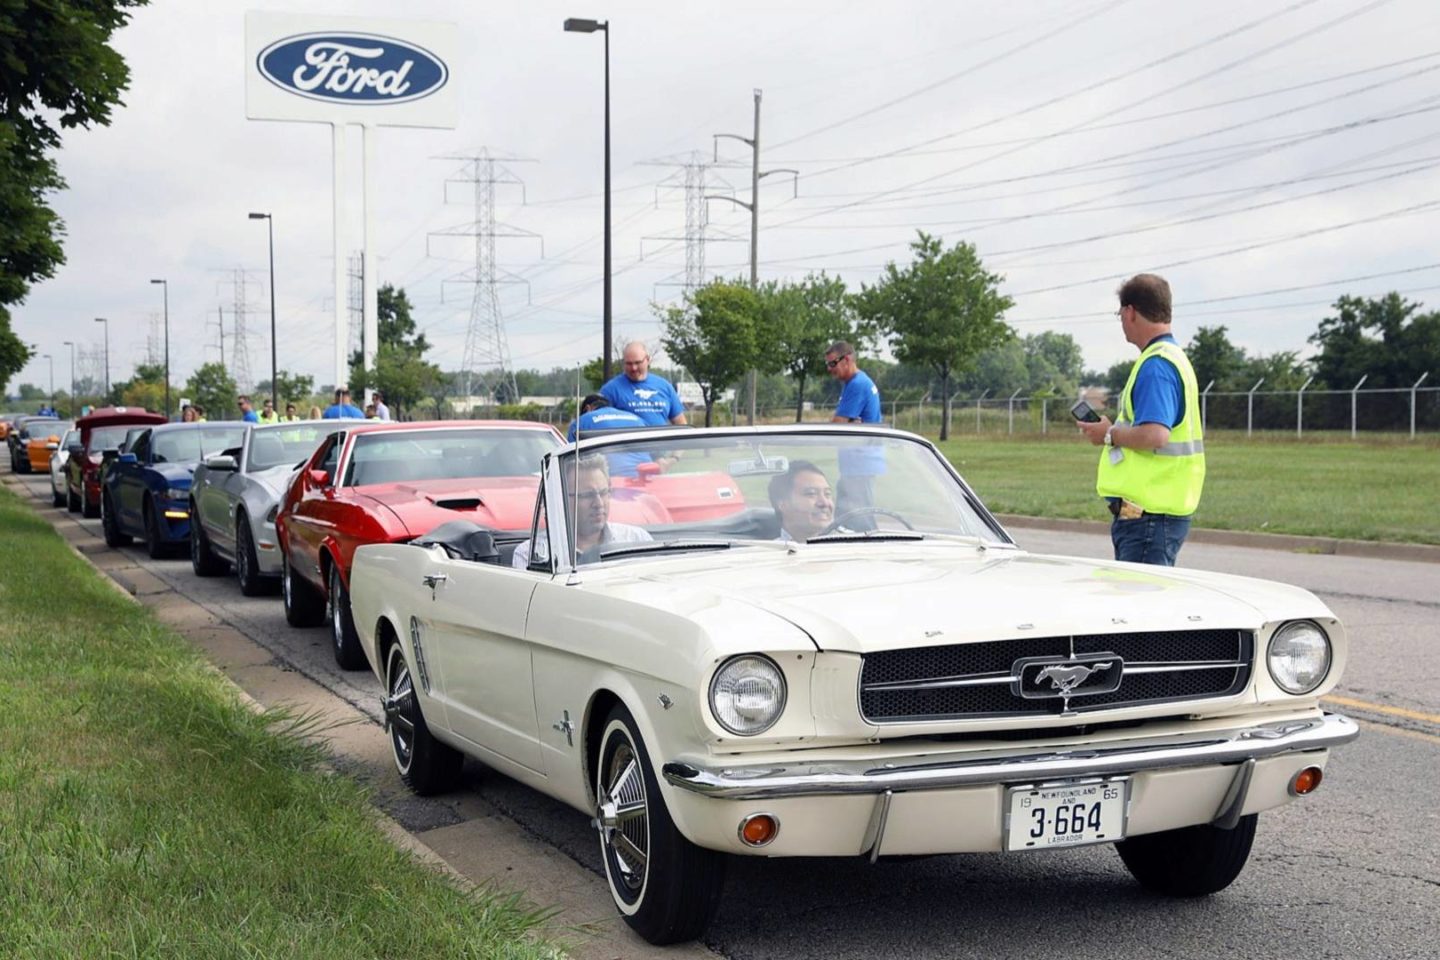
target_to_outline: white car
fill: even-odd
[[[614,902],[632,928],[655,944],[697,937],[717,906],[726,855],[838,857],[1025,851],[1112,842],[1138,882],[1167,896],[1209,895],[1233,882],[1248,858],[1258,815],[1316,789],[1332,749],[1358,735],[1356,723],[1319,707],[1345,666],[1346,631],[1322,601],[1298,587],[1221,574],[1031,554],[1021,550],[931,443],[884,427],[798,426],[707,430],[666,429],[595,436],[547,456],[530,540],[510,544],[471,524],[453,523],[416,542],[359,547],[351,576],[354,619],[369,663],[385,687],[385,721],[399,773],[420,794],[450,789],[467,755],[593,817]]]
[[[80,443],[80,431],[72,428],[66,432],[50,455],[49,470],[53,507],[62,508],[66,506],[67,496],[65,473],[65,465],[68,460],[70,445]]]

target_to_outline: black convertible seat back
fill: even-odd
[[[414,541],[415,545],[424,547],[439,545],[453,558],[477,562],[500,563],[500,552],[495,543],[493,531],[468,520],[459,519],[447,522],[436,528],[426,535]]]

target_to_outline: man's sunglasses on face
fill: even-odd
[[[849,354],[832,359],[826,359],[826,368],[833,369],[839,366],[849,355]]]

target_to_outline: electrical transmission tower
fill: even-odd
[[[248,300],[248,287],[259,282],[250,277],[244,268],[236,268],[231,272],[231,279],[220,281],[221,286],[228,283],[232,288],[233,304],[232,308],[233,326],[231,360],[228,369],[240,392],[247,393],[255,389],[250,367],[250,358],[247,332]]]
[[[152,312],[149,316],[148,331],[146,342],[146,365],[153,367],[159,365],[161,361],[161,315]]]
[[[707,191],[721,190],[734,192],[732,186],[712,172],[718,166],[730,166],[708,161],[697,151],[682,158],[645,161],[646,165],[677,166],[677,170],[656,185],[655,207],[659,208],[662,194],[670,194],[683,187],[685,207],[685,225],[683,235],[649,235],[641,238],[641,260],[645,258],[645,241],[665,241],[667,248],[679,242],[684,242],[685,260],[683,280],[678,272],[658,282],[657,287],[681,287],[684,293],[690,293],[704,285],[706,277],[705,248],[707,242],[740,240],[736,237],[709,234]]]
[[[349,283],[347,299],[348,319],[348,341],[352,348],[351,352],[358,351],[364,357],[363,330],[364,279],[364,263],[363,254],[357,253],[347,257],[348,270],[347,274]]]
[[[474,237],[474,268],[442,281],[442,303],[446,284],[461,283],[472,285],[469,321],[461,367],[461,385],[467,400],[478,391],[494,399],[505,393],[513,403],[518,395],[498,294],[498,285],[529,282],[498,267],[495,258],[496,238],[532,238],[540,241],[543,259],[543,239],[537,233],[498,222],[495,213],[495,189],[497,185],[520,186],[524,203],[524,183],[497,162],[522,162],[517,158],[496,158],[483,148],[477,155],[444,157],[464,162],[461,170],[445,181],[447,197],[450,183],[470,184],[474,218],[471,222],[431,233],[427,238],[427,254],[430,237]]]

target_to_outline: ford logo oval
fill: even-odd
[[[423,98],[442,88],[448,80],[448,66],[439,58],[421,47],[393,38],[370,33],[307,33],[283,38],[264,48],[257,58],[257,68],[267,80],[288,92],[306,98],[337,103],[370,104],[403,103]]]

